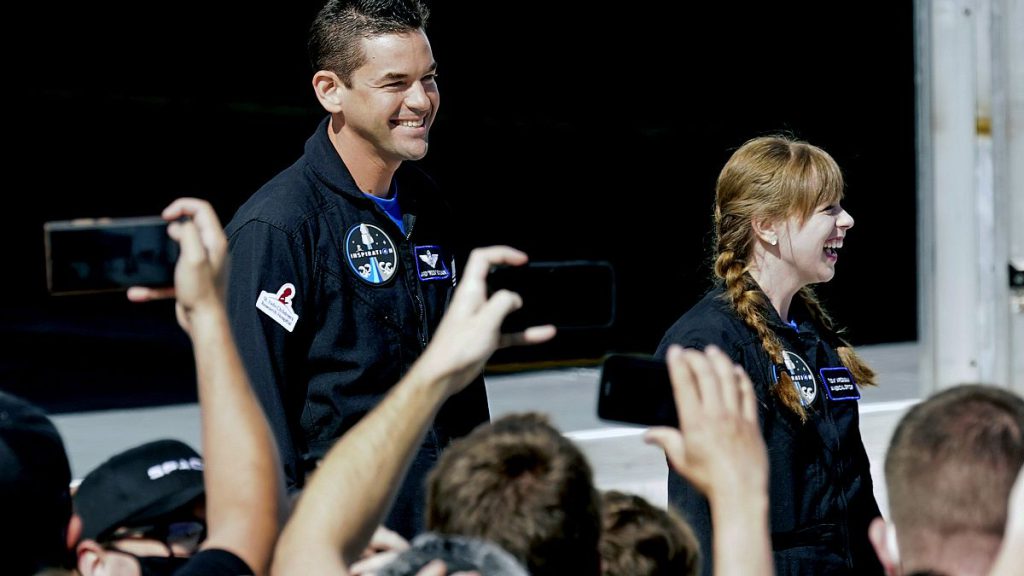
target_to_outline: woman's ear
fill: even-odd
[[[777,223],[762,218],[760,219],[753,219],[751,223],[756,236],[762,241],[773,246],[778,245],[778,240]]]

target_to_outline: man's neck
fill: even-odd
[[[402,162],[384,160],[372,145],[365,140],[356,136],[342,127],[338,129],[333,117],[328,126],[328,136],[335,150],[342,159],[360,190],[367,194],[382,198],[387,198],[391,190],[392,177]]]
[[[1000,538],[985,534],[970,533],[950,536],[931,538],[926,542],[908,543],[907,549],[903,551],[902,574],[910,574],[921,572],[928,572],[961,576],[984,576],[989,572],[1000,545]],[[901,538],[900,547],[902,551],[904,543]]]

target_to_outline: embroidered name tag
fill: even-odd
[[[441,255],[441,250],[439,246],[433,245],[427,245],[421,246],[417,245],[415,248],[417,271],[419,278],[421,282],[430,281],[446,280],[452,277]]]
[[[256,303],[257,308],[290,332],[294,330],[298,317],[292,306],[292,300],[295,295],[294,284],[286,283],[275,293],[261,291]]]
[[[834,401],[851,400],[857,400],[861,398],[861,394],[852,376],[847,368],[843,367],[834,367],[832,368],[823,368],[819,370],[821,378],[830,399]]]

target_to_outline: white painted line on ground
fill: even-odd
[[[893,401],[861,404],[859,408],[859,414],[865,414],[892,412],[899,411],[907,409],[920,402],[920,399],[910,399],[908,400]]]
[[[642,435],[648,428],[635,428],[617,427],[615,428],[605,428],[576,431],[565,433],[564,436],[574,441],[581,441],[598,440]]]
[[[648,428],[620,427],[603,428],[583,430],[568,432],[563,435],[574,441],[591,441],[642,435]],[[919,398],[906,400],[871,403],[865,403],[860,406],[860,414],[871,414],[902,411],[920,402]]]

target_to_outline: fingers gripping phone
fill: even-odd
[[[89,219],[45,222],[44,229],[48,291],[54,295],[116,291],[132,286],[165,287],[173,286],[175,265],[179,252],[179,245],[167,235],[168,222],[157,216],[152,217]]]
[[[501,289],[505,289],[518,293],[523,301],[522,307],[508,315],[502,326],[502,332],[517,332],[531,326],[553,324],[560,330],[601,329],[611,327],[615,318],[615,281],[614,270],[609,262],[601,261],[577,260],[577,261],[531,262],[522,266],[495,266],[490,270],[487,281],[489,295]]]
[[[668,367],[664,360],[646,356],[619,354],[610,354],[602,362],[598,396],[598,417],[603,420],[650,426],[668,426],[677,427],[679,423]]]

